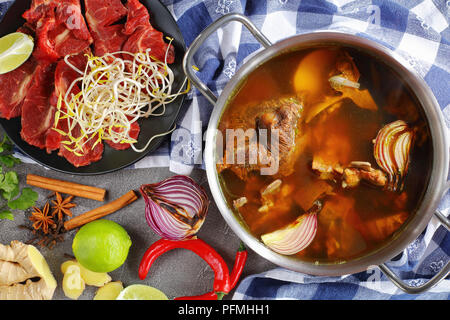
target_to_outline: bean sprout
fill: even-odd
[[[187,90],[182,91],[187,79],[176,93],[172,93],[172,87],[175,79],[173,71],[167,65],[167,51],[164,61],[160,61],[150,55],[150,48],[144,52],[134,53],[123,51],[105,54],[102,58],[88,54],[88,61],[84,71],[79,69],[69,62],[69,56],[64,57],[66,64],[81,75],[70,84],[64,96],[60,95],[55,116],[54,130],[67,138],[61,145],[78,155],[83,155],[84,145],[92,139],[97,139],[93,146],[105,139],[115,143],[129,143],[135,152],[143,152],[154,138],[170,133],[174,128],[166,132],[153,136],[144,147],[139,149],[134,146],[138,141],[130,136],[132,124],[142,118],[147,118],[151,116],[161,116],[165,114],[166,105],[172,102],[180,95],[189,91],[189,82]],[[67,122],[67,133],[58,128],[58,122],[65,118]],[[81,91],[76,94],[71,93],[76,85]],[[75,144],[76,148],[69,148],[71,144]]]

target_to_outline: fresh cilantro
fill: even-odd
[[[0,212],[0,219],[5,219],[12,220],[13,222],[14,218],[14,217],[11,211],[7,210],[4,210]]]
[[[10,154],[6,155],[0,155],[0,162],[4,164],[6,167],[11,168],[16,164],[20,163],[21,162],[20,159],[17,158],[12,155],[8,155]]]
[[[22,191],[21,195],[17,198],[13,200],[8,201],[8,205],[10,209],[17,210],[25,210],[29,208],[34,205],[38,198],[38,194],[31,189],[29,188],[23,188]]]
[[[12,210],[25,210],[35,205],[38,198],[38,194],[29,188],[20,189],[19,178],[16,172],[11,170],[6,172],[1,165],[0,168],[0,184],[1,198],[4,198],[3,207],[0,203],[0,220],[3,219],[14,220],[14,216]],[[11,169],[16,164],[20,163],[21,160],[8,153],[13,150],[13,145],[5,134],[0,144],[0,164],[3,164],[6,168]]]

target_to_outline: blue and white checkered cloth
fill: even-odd
[[[403,56],[430,86],[440,105],[447,125],[450,129],[450,1],[442,0],[327,0],[162,0],[175,18],[188,46],[202,30],[223,15],[232,12],[242,13],[249,17],[262,32],[273,42],[293,35],[319,30],[336,30],[358,35],[378,42]],[[376,268],[356,274],[340,277],[314,277],[279,268],[264,273],[250,276],[241,282],[234,295],[234,299],[450,299],[450,279],[446,279],[426,293],[415,295],[406,294],[396,287]],[[207,126],[213,107],[197,90],[191,90],[177,123],[177,129],[157,151],[135,164],[130,168],[169,167],[171,171],[181,174],[189,174],[195,166],[202,168],[202,135]],[[217,96],[249,55],[260,48],[260,44],[239,23],[230,23],[208,39],[195,57],[195,65],[200,69],[198,76]],[[386,264],[410,285],[421,285],[444,267],[450,257],[450,236],[434,217],[422,235],[405,249],[403,253]],[[442,200],[439,210],[448,216],[450,209],[450,193]],[[12,1],[0,0],[0,17]]]

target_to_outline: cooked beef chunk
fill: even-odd
[[[240,179],[245,179],[249,172],[264,169],[269,169],[265,172],[270,175],[283,176],[287,176],[292,173],[296,158],[296,146],[299,129],[298,123],[302,113],[303,108],[301,103],[297,99],[289,97],[267,101],[260,104],[252,105],[245,109],[245,113],[241,114],[230,121],[226,124],[224,156],[222,163],[217,165],[219,172],[225,169],[230,168]],[[241,161],[234,161],[239,159],[239,153]],[[234,131],[228,131],[228,129],[234,129]]]

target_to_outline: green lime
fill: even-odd
[[[131,285],[122,290],[116,300],[168,300],[168,297],[162,292],[156,288],[145,285],[135,284],[137,285]]]
[[[15,32],[0,38],[0,75],[11,71],[17,68],[25,62],[30,56],[33,50],[34,45],[33,38],[30,36],[20,32]]]
[[[125,261],[128,255],[129,249],[132,243],[130,238],[125,229],[115,222],[108,220],[97,220],[82,226],[75,236],[72,246],[73,252],[78,262],[86,268],[94,272],[110,272],[120,267]]]

